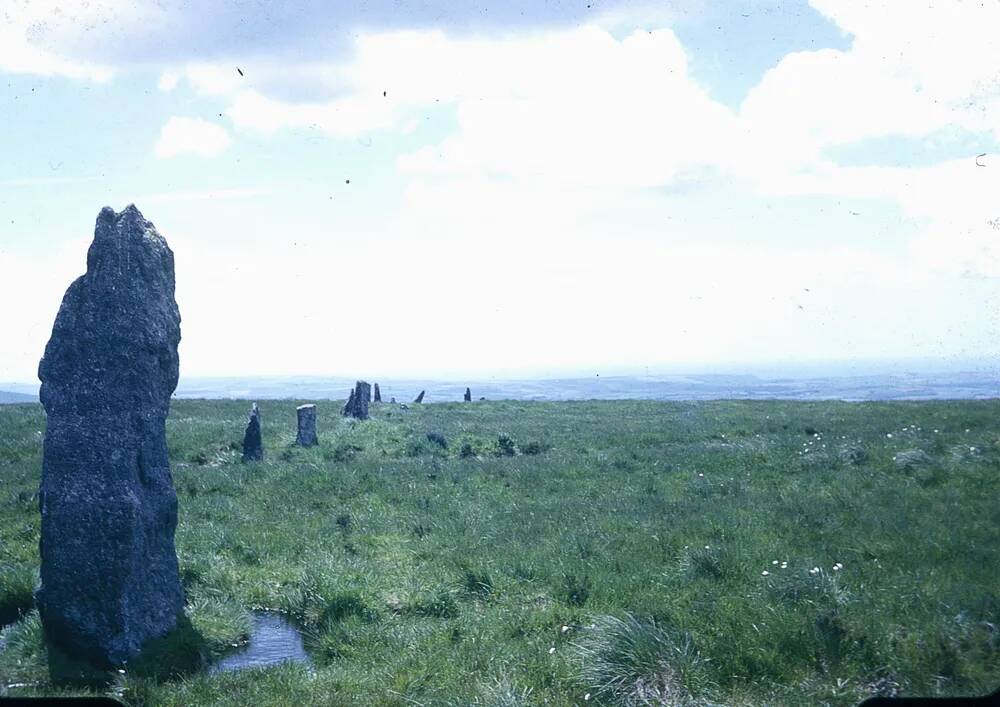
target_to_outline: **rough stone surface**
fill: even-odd
[[[165,423],[179,371],[180,318],[174,295],[174,258],[165,240],[132,204],[119,214],[105,207],[97,218],[94,240],[87,254],[87,271],[67,289],[39,367],[40,398],[47,415],[40,491],[41,533],[41,583],[35,598],[47,636],[69,651],[103,664],[118,665],[138,655],[144,643],[173,629],[184,602],[174,542],[178,505],[168,464]]]
[[[932,457],[922,450],[916,449],[899,451],[893,458],[896,468],[900,470],[907,471],[929,466],[933,462]]]
[[[244,437],[243,445],[242,462],[244,463],[263,460],[264,456],[262,441],[260,413],[257,404],[253,402]]]
[[[425,393],[426,392],[422,390],[416,398],[415,397],[414,403],[422,403],[424,398]]]
[[[472,400],[472,396],[471,391],[469,387],[467,387],[464,394],[464,401],[467,402],[471,402]]]
[[[369,384],[363,381],[357,381],[355,387],[350,393],[349,398],[342,411],[342,416],[363,420],[369,418],[369,398],[371,389]]]
[[[316,404],[307,404],[297,407],[297,430],[296,445],[307,447],[317,445],[318,441],[316,429]]]
[[[842,445],[838,452],[838,456],[841,462],[847,465],[854,466],[861,466],[867,461],[867,454],[864,448],[859,445],[853,444]]]
[[[374,393],[373,402],[381,403],[382,402],[379,385],[378,383],[374,383]]]

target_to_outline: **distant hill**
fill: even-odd
[[[26,403],[31,402],[38,402],[38,397],[34,395],[5,391],[0,390],[0,404]]]

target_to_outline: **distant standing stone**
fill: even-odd
[[[342,411],[342,416],[363,420],[368,419],[369,415],[369,407],[370,385],[363,381],[357,381],[355,387],[350,393],[349,398]]]
[[[264,456],[262,443],[261,424],[259,411],[257,403],[253,403],[247,425],[243,443],[242,463],[263,460]]]
[[[415,397],[414,403],[422,403],[424,398],[425,393],[426,392],[422,390],[416,398]]]
[[[379,385],[377,382],[374,385],[374,397],[373,402],[381,403],[382,402]]]
[[[307,404],[297,407],[297,421],[298,425],[297,430],[296,444],[300,446],[307,447],[314,446],[318,444],[316,429],[316,404]]]
[[[469,387],[467,387],[464,394],[464,401],[467,402],[471,402],[472,400],[472,396],[471,391]]]
[[[106,665],[119,665],[138,655],[144,643],[172,631],[184,604],[174,540],[177,517],[177,499],[170,475],[165,430],[171,396],[178,382],[180,318],[175,298],[174,258],[165,240],[132,204],[119,214],[106,207],[100,212],[87,258],[87,272],[72,283],[65,294],[39,367],[40,398],[47,414],[40,493],[40,585],[35,598],[47,636],[67,650]]]

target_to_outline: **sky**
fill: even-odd
[[[511,0],[503,3],[378,0],[332,8],[323,0],[271,3],[254,0],[5,0],[0,18],[0,381],[33,382],[62,294],[81,273],[99,209],[135,204],[166,238],[176,257],[182,376],[316,375],[461,377],[667,371],[831,361],[998,363],[1000,284],[1000,3],[965,1],[757,0],[649,2]]]

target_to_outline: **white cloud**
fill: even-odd
[[[96,0],[86,3],[68,3],[57,0],[33,0],[29,2],[6,3],[0,16],[0,72],[60,77],[98,82],[107,82],[114,74],[113,68],[100,63],[82,60],[61,52],[62,42],[70,33],[78,35],[97,22],[133,14],[135,4],[122,0]]]
[[[187,154],[205,157],[215,157],[226,151],[232,142],[225,129],[218,125],[201,119],[173,116],[164,125],[153,151],[157,158],[168,158]]]
[[[174,90],[178,84],[180,79],[180,73],[174,70],[166,70],[161,75],[157,85],[159,90],[163,92],[168,93]]]
[[[359,36],[354,59],[344,65],[302,65],[295,70],[338,93],[333,99],[317,102],[290,102],[269,96],[263,87],[273,78],[267,68],[248,68],[242,78],[228,65],[192,65],[183,69],[188,82],[202,94],[229,97],[226,115],[240,128],[270,134],[283,129],[310,127],[337,137],[352,137],[389,127],[403,130],[432,105],[450,105],[455,109],[461,130],[441,144],[400,161],[406,171],[461,174],[470,171],[512,174],[520,178],[583,184],[656,185],[692,166],[719,161],[733,135],[733,113],[713,101],[688,75],[684,50],[671,30],[638,31],[620,41],[594,25],[504,38],[451,38],[437,31],[379,33]]]

